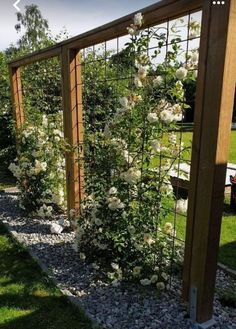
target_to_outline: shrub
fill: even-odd
[[[172,50],[168,51],[165,62],[155,67],[152,62],[158,55],[162,46],[166,43],[166,35],[155,29],[140,31],[142,16],[136,15],[134,20],[136,23],[128,28],[131,38],[124,53],[128,56],[131,67],[133,79],[126,86],[123,94],[116,103],[116,111],[111,111],[105,118],[106,122],[97,129],[87,113],[87,102],[84,107],[85,123],[85,143],[84,147],[85,161],[85,194],[78,217],[78,249],[83,260],[87,257],[90,261],[98,261],[104,264],[110,264],[108,271],[108,276],[116,285],[121,279],[132,280],[137,280],[143,285],[156,285],[158,289],[163,289],[168,283],[168,275],[182,259],[182,247],[176,242],[174,229],[171,224],[167,222],[162,230],[161,225],[173,209],[174,203],[174,197],[170,179],[170,175],[176,162],[186,149],[175,133],[178,128],[177,122],[182,121],[186,107],[184,83],[188,79],[194,79],[194,74],[188,69],[196,67],[196,61],[190,60],[187,66],[178,61],[178,54],[181,49],[176,40],[172,39]],[[148,45],[151,38],[156,39],[158,45],[156,53],[150,58],[147,54]],[[72,209],[70,214],[76,216],[76,212]],[[92,110],[96,110],[96,103]]]

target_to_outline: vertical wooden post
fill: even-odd
[[[24,122],[23,100],[22,93],[21,77],[20,73],[20,69],[18,66],[17,68],[9,66],[10,78],[11,90],[13,107],[14,115],[15,122],[17,131],[21,128]]]
[[[65,137],[70,146],[77,148],[82,143],[83,133],[82,106],[82,93],[81,76],[80,55],[78,51],[69,49],[63,46],[62,51],[62,89],[63,101],[64,123],[64,129]],[[82,196],[82,169],[78,162],[77,150],[71,151],[66,154],[66,176],[67,198],[67,206],[69,212],[72,209],[79,209]]]
[[[203,8],[202,28],[196,101],[191,172],[190,180],[189,203],[187,229],[187,234],[183,280],[183,297],[188,301],[192,290],[196,291],[196,299],[195,320],[200,323],[210,320],[212,315],[218,252],[220,233],[226,169],[230,136],[236,76],[236,0],[226,0],[224,5],[214,5],[210,0],[205,0]],[[194,303],[190,299],[190,304]]]

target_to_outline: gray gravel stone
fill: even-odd
[[[26,245],[40,260],[50,271],[62,289],[69,291],[91,319],[99,323],[103,328],[122,329],[167,329],[171,328],[180,329],[188,329],[192,327],[190,321],[186,316],[187,314],[185,306],[182,302],[181,297],[181,289],[180,282],[174,278],[172,284],[169,290],[160,296],[152,289],[144,289],[132,284],[122,283],[119,287],[114,287],[103,280],[103,276],[101,270],[95,269],[92,265],[82,262],[72,247],[75,237],[73,232],[67,232],[57,235],[50,233],[50,225],[53,223],[58,223],[62,216],[56,217],[50,220],[46,219],[32,218],[22,217],[19,210],[17,196],[6,195],[2,194],[0,197],[0,219],[3,223],[7,224],[11,231],[14,231],[18,240]],[[214,328],[217,329],[236,329],[236,314],[235,309],[222,306],[216,296],[214,303],[214,317],[217,323]],[[229,277],[221,271],[218,271],[216,289],[228,288],[236,290],[236,281]]]

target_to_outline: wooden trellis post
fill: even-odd
[[[224,5],[214,5],[210,0],[205,0],[203,8],[202,31],[200,49],[199,68],[195,112],[195,119],[193,144],[188,216],[184,272],[184,296],[190,305],[190,312],[192,319],[200,323],[209,321],[212,316],[217,262],[225,184],[225,178],[228,154],[236,76],[236,0],[226,0]]]
[[[61,55],[62,71],[62,86],[63,102],[64,124],[64,131],[66,140],[69,142],[70,146],[77,148],[78,146],[82,147],[83,139],[82,101],[82,92],[81,75],[80,54],[77,50],[69,49],[63,46]],[[81,198],[82,200],[83,182],[83,170],[82,165],[78,163],[78,157],[77,152],[72,150],[66,154],[66,175],[67,197],[68,212],[71,209],[79,209]]]
[[[13,67],[9,66],[10,77],[11,89],[13,108],[14,116],[16,127],[16,131],[18,131],[22,126],[24,122],[23,97],[22,99],[22,88],[21,81],[20,68],[18,67]]]

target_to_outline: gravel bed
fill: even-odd
[[[8,225],[13,233],[14,231],[18,240],[28,246],[29,250],[37,256],[50,271],[59,284],[60,288],[68,290],[73,294],[74,298],[81,306],[90,318],[101,325],[102,328],[125,329],[167,329],[172,328],[179,329],[192,328],[190,321],[187,317],[186,307],[181,301],[181,287],[178,281],[175,279],[169,291],[158,295],[156,291],[136,286],[131,284],[123,283],[119,286],[115,287],[107,283],[103,278],[102,271],[81,261],[73,248],[75,236],[73,232],[69,232],[58,235],[50,234],[50,225],[53,223],[58,223],[59,217],[49,220],[44,220],[36,218],[25,218],[21,217],[18,206],[17,197],[18,196],[3,194],[0,197],[0,220]],[[236,329],[236,309],[228,307],[223,307],[217,298],[215,299],[214,318],[217,323],[213,328],[220,329]],[[221,271],[218,271],[217,280],[217,289],[225,288],[236,289],[236,281],[229,277]]]

